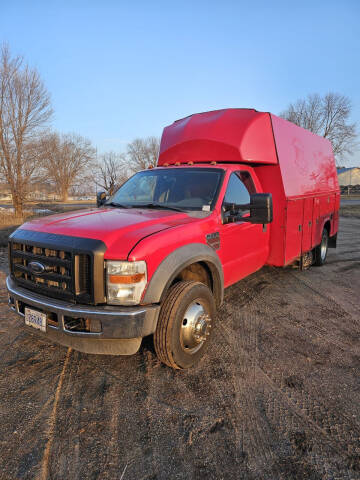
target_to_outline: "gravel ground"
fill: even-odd
[[[125,480],[214,479],[256,479],[277,480],[360,479],[360,351],[359,339],[360,311],[360,218],[342,218],[338,250],[330,250],[326,266],[303,272],[292,269],[265,268],[227,290],[224,306],[220,310],[211,349],[199,366],[189,371],[174,371],[158,363],[150,342],[145,342],[139,353],[131,357],[91,356],[45,342],[22,330],[22,321],[7,310],[4,285],[6,266],[4,248],[0,256],[0,479],[121,479]]]

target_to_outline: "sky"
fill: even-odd
[[[360,37],[359,32],[360,0],[269,1],[201,0],[183,1],[92,0],[32,1],[0,0],[0,43],[7,42],[13,54],[21,54],[31,66],[36,67],[51,95],[54,114],[51,127],[62,132],[75,132],[89,138],[99,151],[124,151],[126,144],[137,137],[160,136],[163,128],[177,119],[192,113],[230,107],[249,107],[278,114],[290,103],[311,93],[323,94],[332,91],[347,95],[353,103],[352,121],[358,122],[360,132]],[[356,153],[347,163],[360,165],[360,153]]]

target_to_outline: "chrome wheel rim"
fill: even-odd
[[[196,353],[203,345],[209,337],[211,328],[211,318],[204,305],[200,300],[196,300],[191,303],[184,314],[182,321],[180,333],[180,342],[182,347],[185,352],[192,354]]]
[[[324,236],[323,234],[320,250],[321,260],[324,261],[326,257],[327,251],[327,247],[328,239],[326,233]]]

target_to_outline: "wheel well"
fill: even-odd
[[[326,221],[324,225],[324,229],[326,229],[328,233],[329,237],[330,235],[331,225],[329,220],[327,221]]]
[[[210,269],[205,262],[197,262],[187,266],[179,272],[173,281],[171,285],[172,285],[180,281],[197,281],[202,283],[208,286],[211,291],[213,291],[213,281]]]
[[[200,282],[208,286],[214,296],[217,307],[221,306],[223,299],[223,288],[216,271],[216,267],[210,263],[203,261],[198,261],[200,262],[195,262],[183,268],[176,276],[172,281],[169,287],[180,281],[195,281]]]

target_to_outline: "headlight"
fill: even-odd
[[[147,282],[147,270],[145,261],[130,262],[124,261],[106,261],[107,277],[107,303],[115,305],[134,305],[139,304]]]

